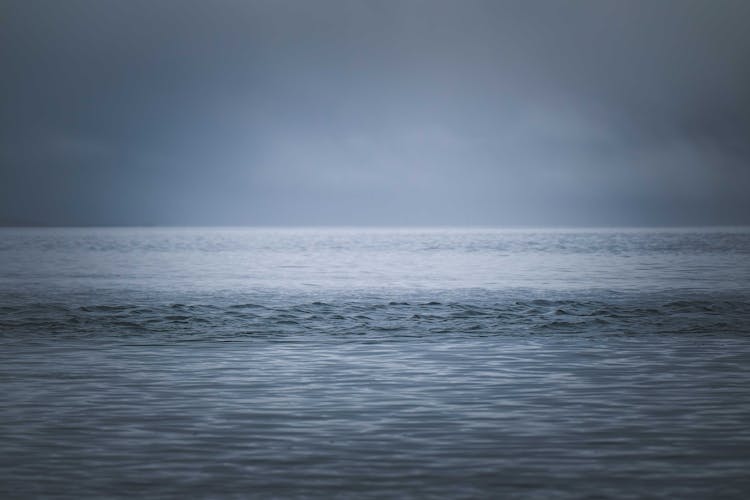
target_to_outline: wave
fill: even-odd
[[[25,334],[76,336],[104,336],[161,335],[210,338],[235,338],[252,336],[305,335],[400,335],[419,336],[442,335],[605,334],[712,334],[723,333],[750,334],[750,299],[706,298],[672,300],[661,298],[606,300],[565,298],[561,299],[530,298],[519,300],[509,299],[498,301],[394,300],[361,300],[311,301],[285,304],[241,302],[237,303],[107,303],[74,305],[57,302],[34,302],[6,305],[0,308],[0,331],[5,338],[21,338]]]

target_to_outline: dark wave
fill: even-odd
[[[99,335],[110,337],[138,334],[162,334],[225,338],[252,335],[382,335],[386,333],[423,336],[436,335],[503,335],[544,333],[601,335],[606,334],[750,333],[750,301],[744,299],[640,300],[615,300],[537,299],[467,302],[428,300],[405,301],[397,300],[365,301],[312,301],[273,306],[253,303],[208,304],[204,303],[116,304],[111,303],[76,305],[52,302],[40,302],[3,306],[0,318],[0,330],[6,337],[24,334],[48,334],[80,336]]]

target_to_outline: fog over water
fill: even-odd
[[[750,222],[750,33],[746,28],[750,7],[745,1],[453,1],[247,1],[1,1],[0,24],[0,223],[56,225],[339,225],[670,225],[745,224]]]

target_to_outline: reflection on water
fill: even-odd
[[[115,496],[514,497],[747,497],[750,487],[750,242],[747,232],[557,232],[328,230],[281,231],[121,229],[0,230],[0,494],[4,497],[55,496]]]

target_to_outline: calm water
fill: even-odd
[[[39,496],[282,497],[685,498],[746,498],[750,491],[750,231],[744,229],[655,231],[335,230],[149,229],[0,229],[0,496],[6,498]]]

